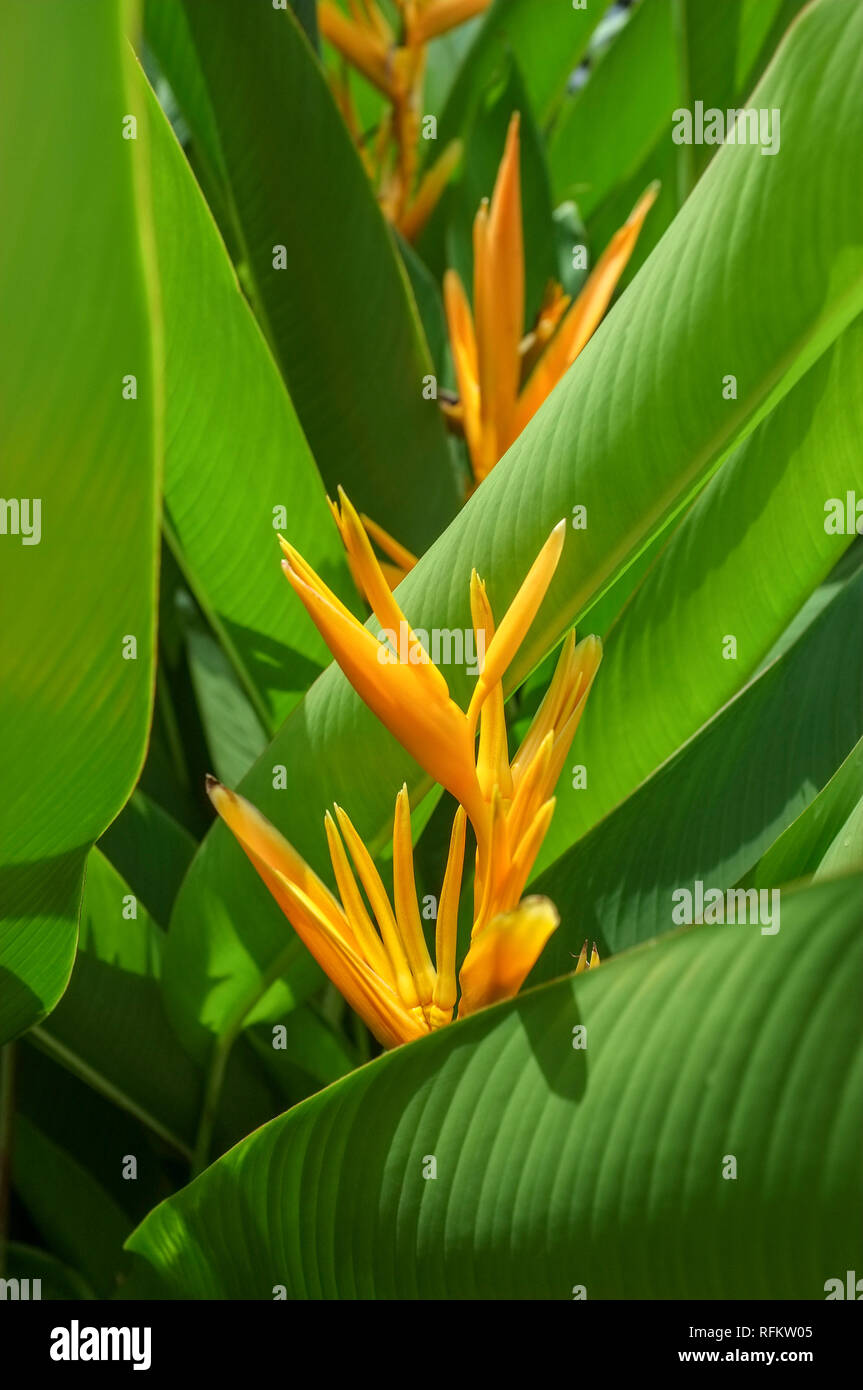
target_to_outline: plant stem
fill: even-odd
[[[227,1063],[234,1043],[242,1025],[238,1027],[232,1027],[220,1036],[214,1045],[206,1078],[201,1114],[191,1168],[191,1177],[195,1178],[207,1167]]]
[[[208,1166],[214,1128],[217,1117],[225,1073],[230,1054],[250,1012],[271,987],[287,970],[294,957],[304,948],[295,936],[274,959],[256,984],[241,1001],[213,1046],[208,1067],[200,1118],[191,1170],[192,1178],[197,1176]]]
[[[37,1025],[30,1029],[27,1035],[27,1042],[56,1061],[94,1090],[131,1115],[161,1140],[191,1162],[192,1151],[182,1138],[162,1124],[159,1120],[72,1051],[53,1037],[41,1026]]]

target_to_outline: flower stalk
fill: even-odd
[[[343,65],[331,82],[335,98],[359,151],[385,216],[411,242],[420,234],[462,156],[461,140],[450,141],[422,178],[418,179],[418,144],[420,129],[420,106],[428,43],[486,9],[490,0],[396,0],[398,25],[393,27],[376,0],[349,0],[349,15],[330,0],[322,0],[317,11],[321,34],[340,55]],[[371,140],[362,132],[351,92],[349,68],[354,69],[386,98],[389,108]]]

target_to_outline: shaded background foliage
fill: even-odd
[[[133,24],[116,0],[0,8],[0,154],[7,254],[0,259],[0,441],[4,498],[42,498],[41,544],[0,535],[0,733],[5,793],[0,810],[0,1211],[7,1274],[43,1278],[43,1296],[370,1297],[588,1297],[822,1297],[824,1280],[854,1265],[854,1214],[859,1211],[859,956],[863,854],[861,541],[824,525],[828,499],[863,496],[863,186],[863,13],[855,0],[651,0],[579,10],[506,0],[429,47],[423,106],[438,117],[438,142],[464,140],[462,162],[415,246],[387,226],[327,82],[337,64],[307,2],[279,12],[266,0],[146,0]],[[325,498],[337,486],[423,556],[398,593],[415,626],[465,628],[472,565],[501,612],[553,523],[587,507],[509,683],[514,737],[548,684],[551,654],[572,624],[604,636],[607,653],[572,754],[587,786],[567,767],[534,887],[556,901],[563,921],[523,996],[384,1058],[300,944],[202,795],[207,770],[242,788],[324,874],[323,808],[338,796],[385,864],[394,791],[410,786],[420,883],[436,892],[452,809],[350,690],[279,573],[273,518],[354,612],[361,613]],[[492,185],[511,110],[521,111],[527,322],[552,276],[578,291],[571,246],[584,241],[592,264],[651,179],[662,185],[609,315],[555,392],[463,510],[466,458],[420,387],[429,372],[453,386],[439,280],[450,265],[470,284],[472,215]],[[782,930],[673,924],[670,893],[696,882],[783,889]],[[693,103],[780,109],[781,150],[673,144],[672,113]],[[598,940],[604,965],[586,977],[566,978],[585,935]],[[380,95],[352,77],[366,129],[381,119]],[[739,1158],[738,1182],[720,1180],[726,1154]],[[287,270],[273,270],[273,245],[286,246]]]

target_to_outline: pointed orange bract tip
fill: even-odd
[[[418,562],[418,557],[393,537],[385,529],[364,513],[360,517],[368,535],[389,558],[406,572],[415,567]]]
[[[503,454],[511,441],[512,421],[520,374],[519,348],[524,328],[524,290],[525,276],[520,171],[520,113],[514,112],[510,120],[504,153],[491,202],[488,236],[490,274],[496,290],[494,301],[495,346],[497,350],[495,381],[499,451]]]
[[[622,228],[617,231],[592,271],[580,293],[563,318],[555,334],[538,361],[520,394],[516,410],[516,434],[520,433],[585,346],[601,321],[621,276],[633,252],[645,219],[657,196],[659,184],[655,181],[645,191]]]
[[[560,558],[566,536],[566,522],[563,518],[553,529],[516,594],[485,653],[485,660],[473,694],[468,712],[468,719],[475,718],[490,688],[500,680],[526,635],[546,594]]]
[[[547,898],[535,896],[524,899],[515,910],[495,918],[474,937],[460,973],[461,998],[457,1017],[463,1018],[483,1007],[514,996],[518,991],[559,923],[559,916],[555,907]]]
[[[520,178],[519,112],[512,113],[504,149],[486,219],[479,214],[475,224],[474,303],[477,339],[483,445],[479,459],[474,461],[477,480],[486,475],[512,441],[515,408],[521,370],[519,350],[524,324],[524,256]]]
[[[317,909],[334,920],[340,919],[342,915],[337,903],[326,886],[273,824],[253,805],[238,793],[227,788],[209,774],[206,779],[207,793],[217,813],[248,852],[268,868],[290,880],[307,896]]]

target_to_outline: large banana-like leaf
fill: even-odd
[[[550,136],[548,152],[549,172],[557,197],[576,197],[583,216],[589,217],[606,198],[619,196],[621,182],[633,175],[661,145],[670,140],[674,110],[698,100],[723,110],[742,104],[765,59],[805,0],[725,0],[721,6],[705,4],[700,0],[650,0],[637,6],[624,30],[599,61],[589,81],[564,104]],[[715,144],[675,148],[692,161],[692,176],[717,152]]]
[[[52,1008],[65,986],[74,956],[79,902],[87,850],[129,797],[143,758],[151,707],[157,541],[156,487],[162,392],[157,326],[151,329],[149,215],[136,152],[147,134],[140,124],[134,141],[127,119],[134,109],[122,17],[127,7],[110,1],[82,8],[56,3],[0,7],[0,174],[4,254],[0,258],[0,451],[3,457],[0,550],[0,767],[0,1041],[14,1036]]]
[[[318,62],[292,12],[273,9],[268,0],[238,5],[232,0],[151,1],[147,11],[149,31],[194,134],[203,110],[207,119],[201,142],[216,149],[210,161],[223,171],[230,210],[251,297],[283,373],[319,469],[329,490],[343,483],[366,510],[379,512],[381,498],[388,498],[388,516],[376,517],[407,544],[422,550],[453,515],[459,500],[443,427],[435,401],[423,396],[423,379],[432,369],[407,281],[358,154],[341,119]],[[193,43],[171,44],[176,25]]]
[[[830,845],[820,862],[814,876],[815,881],[860,871],[863,866],[863,797],[861,797]]]
[[[833,859],[832,849],[838,839],[839,843],[863,800],[863,738],[861,738],[820,792],[775,841],[750,872],[741,881],[744,886],[766,887],[802,878],[817,873],[828,855]]]
[[[494,610],[501,613],[553,525],[580,503],[587,508],[588,527],[571,532],[554,583],[510,676],[511,686],[524,677],[580,614],[606,590],[764,411],[779,398],[863,308],[863,199],[859,185],[847,177],[863,140],[863,109],[843,100],[859,74],[863,12],[852,0],[824,0],[802,15],[758,88],[755,104],[782,108],[782,158],[764,158],[756,146],[723,147],[645,267],[525,432],[399,590],[399,598],[416,627],[463,628],[469,624],[468,583],[472,564],[487,578]],[[383,845],[391,822],[394,792],[404,778],[415,793],[426,787],[422,775],[354,696],[339,673],[331,669],[318,681],[242,785],[316,867],[324,869],[323,808],[337,796],[372,843]],[[191,1047],[233,1025],[290,965],[285,922],[226,831],[217,826],[207,837],[177,899],[166,957],[164,981],[169,1008]],[[452,667],[446,672],[457,699],[467,696],[467,675]],[[274,768],[290,769],[289,791],[274,789]],[[723,397],[723,376],[737,376],[737,399]],[[287,1008],[292,996],[289,985],[273,996],[273,1008]],[[790,221],[798,231],[792,245],[785,234]],[[602,674],[591,700],[602,700]]]
[[[139,156],[149,163],[165,334],[166,409],[165,522],[181,570],[213,627],[267,733],[276,729],[326,660],[326,649],[306,615],[284,605],[282,576],[269,560],[277,530],[294,532],[345,598],[352,593],[338,535],[329,516],[323,485],[280,374],[239,285],[211,215],[165,117],[142,76],[137,100],[148,119],[148,143]]]
[[[682,744],[750,678],[801,605],[855,538],[826,529],[825,501],[856,491],[863,496],[863,463],[859,443],[863,428],[863,320],[860,316],[711,479],[607,637],[597,701],[589,703],[579,732],[576,761],[587,768],[587,786],[573,791],[570,777],[561,779],[554,822],[543,848],[542,863],[548,863],[626,796]]]
[[[535,977],[547,979],[568,968],[569,952],[577,952],[585,937],[596,937],[602,953],[619,950],[672,928],[672,891],[700,882],[724,891],[736,883],[828,783],[863,733],[863,570],[839,592],[793,648],[772,665],[632,795],[537,878],[533,888],[553,898],[563,922],[538,963]],[[782,882],[772,873],[763,882]]]
[[[702,0],[651,0],[637,8],[618,39],[610,46],[586,84],[563,107],[549,139],[549,170],[557,196],[575,196],[588,223],[592,245],[604,247],[649,182],[659,180],[660,194],[622,278],[623,286],[635,275],[691,189],[692,183],[718,151],[716,145],[674,145],[674,112],[700,100],[705,108],[734,109],[748,104],[748,98],[778,42],[806,0],[724,0],[722,6],[703,5]]]
[[[863,880],[853,876],[787,896],[780,933],[762,936],[757,926],[698,926],[621,956],[586,975],[559,980],[382,1057],[263,1127],[151,1214],[126,1243],[158,1271],[172,1295],[190,1298],[629,1298],[821,1298],[826,1280],[854,1267],[861,1210],[859,1167],[863,1113],[859,1076],[860,898]]]
[[[635,9],[622,33],[609,48],[582,89],[566,101],[553,128],[548,147],[548,169],[556,198],[575,198],[582,216],[588,217],[616,185],[638,170],[661,135],[670,131],[672,112],[679,100],[680,84],[676,55],[673,0],[649,0]]]

